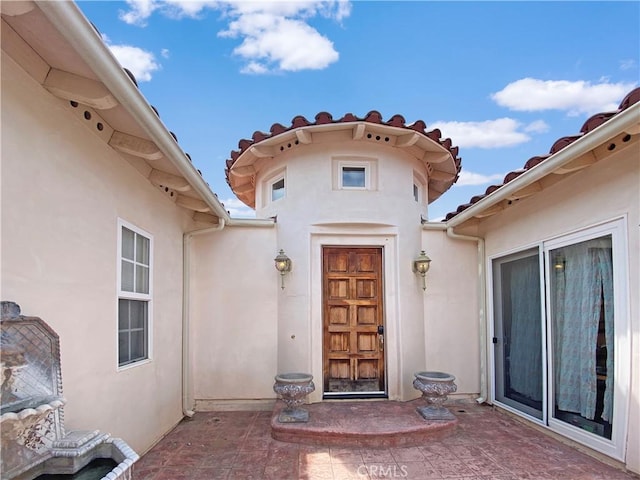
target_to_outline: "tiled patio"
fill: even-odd
[[[536,430],[491,407],[465,403],[451,407],[459,422],[454,432],[445,437],[426,441],[417,446],[389,447],[352,447],[301,445],[274,440],[271,436],[272,412],[204,412],[182,422],[134,466],[134,480],[273,479],[277,480],[314,479],[322,480],[355,479],[361,480],[387,478],[415,480],[424,479],[506,480],[521,479],[595,479],[610,480],[639,478],[599,461]],[[335,417],[348,415],[347,406],[335,403]]]

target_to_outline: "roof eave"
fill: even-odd
[[[67,40],[105,86],[123,106],[168,159],[180,172],[211,210],[213,214],[226,221],[230,220],[230,216],[208,185],[189,160],[183,151],[142,94],[128,76],[96,31],[74,2],[52,2],[48,0],[35,0],[38,7]]]
[[[548,158],[534,167],[526,171],[516,178],[470,206],[444,223],[449,227],[457,227],[470,220],[481,216],[489,209],[523,189],[538,181],[574,160],[598,147],[617,135],[624,132],[632,135],[640,133],[640,103],[636,103],[613,117],[609,120]]]
[[[451,187],[457,178],[458,171],[456,160],[450,150],[421,132],[408,129],[404,127],[374,123],[363,120],[345,122],[337,122],[315,125],[308,125],[292,128],[283,132],[253,143],[242,151],[228,170],[229,185],[239,199],[248,204],[246,192],[239,192],[235,189],[251,183],[254,189],[253,179],[248,182],[237,182],[238,178],[254,177],[256,172],[252,167],[259,160],[265,158],[272,158],[278,155],[283,151],[282,144],[294,142],[298,144],[310,144],[314,143],[313,137],[315,133],[352,130],[351,139],[355,141],[363,140],[365,130],[384,136],[388,135],[394,138],[384,145],[401,149],[428,165],[430,169],[441,173],[440,178],[432,178],[431,171],[429,177],[430,189],[437,193],[434,198],[430,198],[430,203]],[[417,158],[413,150],[417,148],[424,153]],[[433,188],[432,183],[438,184],[438,189]]]

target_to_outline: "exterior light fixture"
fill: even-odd
[[[284,275],[291,271],[291,261],[287,255],[285,254],[283,249],[280,249],[279,254],[274,258],[275,266],[276,270],[280,273],[281,277],[281,289],[284,289]]]
[[[553,264],[556,273],[560,273],[564,272],[565,266],[566,261],[563,255],[559,254],[555,256]]]
[[[426,282],[425,275],[429,269],[431,260],[426,254],[424,250],[422,250],[419,256],[414,260],[413,265],[413,271],[418,274],[422,277],[423,286],[423,290],[426,290]]]

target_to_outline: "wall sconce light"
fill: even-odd
[[[430,267],[431,260],[426,254],[424,250],[422,250],[419,256],[414,260],[413,265],[413,271],[421,275],[423,284],[423,290],[426,290],[426,281],[425,276]]]
[[[291,261],[287,255],[285,254],[283,249],[280,249],[279,254],[274,258],[275,266],[276,270],[280,273],[281,277],[281,289],[284,289],[284,275],[291,271]]]
[[[557,254],[554,258],[553,265],[556,272],[556,273],[560,273],[564,272],[565,266],[566,261],[563,255],[559,254]]]

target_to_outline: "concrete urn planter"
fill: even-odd
[[[456,417],[446,408],[443,405],[449,394],[456,392],[457,388],[454,376],[444,372],[428,371],[415,373],[413,387],[422,392],[422,396],[428,404],[426,406],[417,408],[418,412],[427,420],[452,420]]]
[[[315,386],[313,382],[313,376],[305,373],[283,373],[275,376],[275,383],[273,389],[282,399],[286,406],[281,412],[278,418],[278,422],[285,423],[307,422],[309,418],[309,414],[307,410],[301,408],[306,396],[315,390]]]

